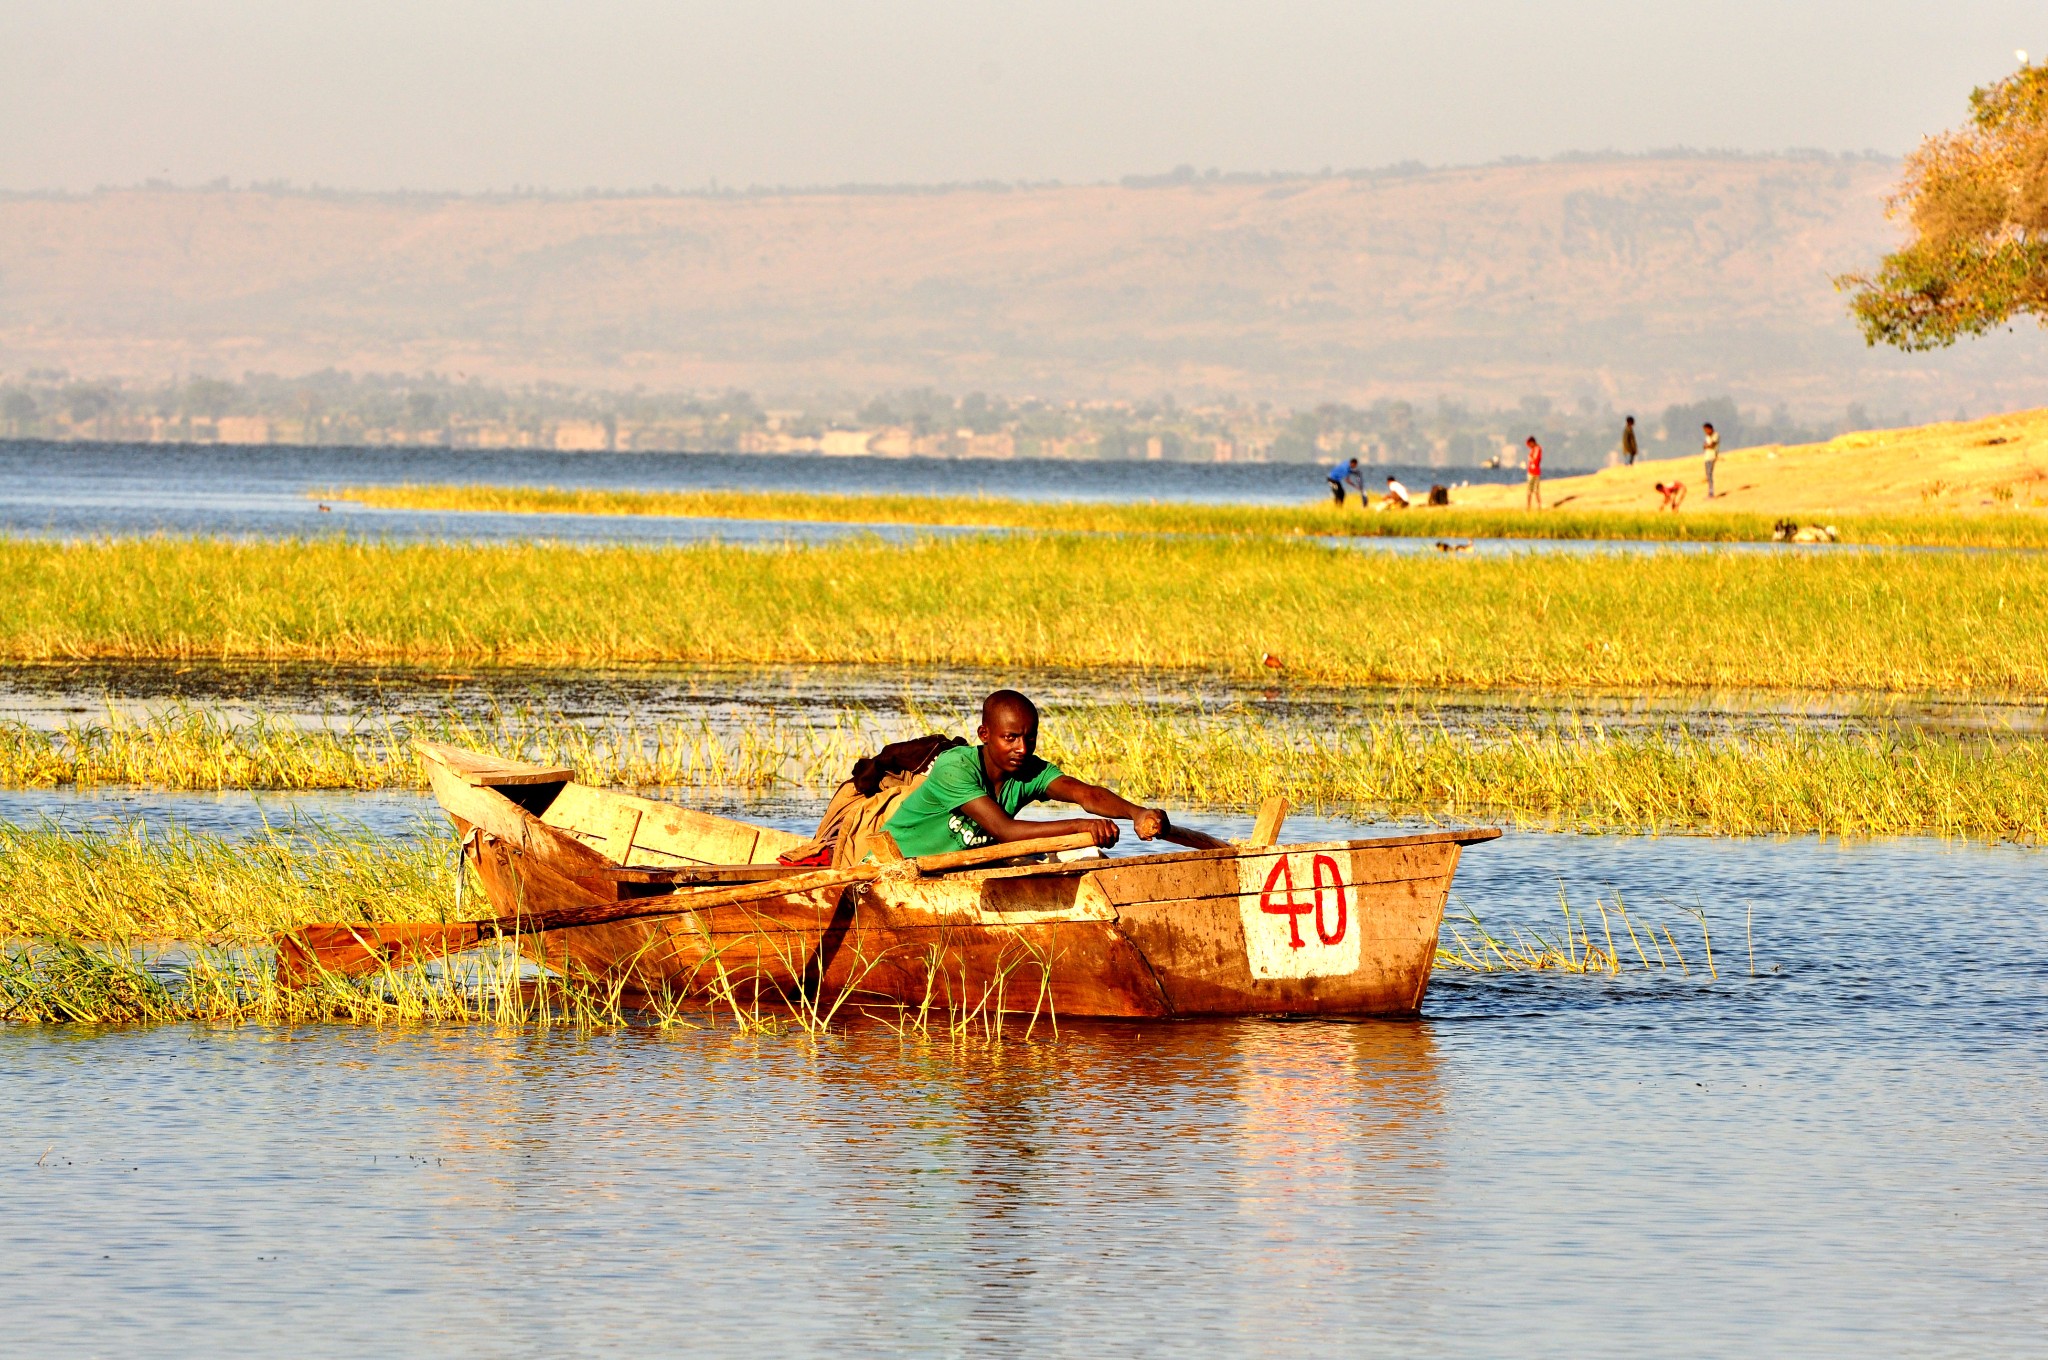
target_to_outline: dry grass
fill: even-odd
[[[1461,688],[1640,689],[1702,687],[1964,694],[2048,694],[2048,559],[2032,554],[1726,554],[1413,559],[1267,540],[1021,536],[891,546],[872,541],[770,550],[709,546],[674,549],[147,540],[92,543],[0,541],[0,657],[327,660],[426,663],[797,662],[973,667],[1013,675],[1037,667],[1208,671],[1343,684]],[[1286,669],[1272,674],[1258,664],[1270,652]]]

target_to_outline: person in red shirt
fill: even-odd
[[[1525,497],[1525,509],[1542,509],[1540,484],[1541,480],[1543,449],[1534,435],[1527,437],[1527,489]]]

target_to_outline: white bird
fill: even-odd
[[[2015,56],[2019,64],[2024,67],[2028,64],[2028,52],[2024,49],[2016,49]]]

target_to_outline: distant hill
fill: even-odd
[[[1013,189],[568,198],[482,198],[154,189],[0,198],[0,372],[61,368],[84,376],[419,370],[608,387],[746,388],[762,394],[917,387],[1053,396],[1234,396],[1290,402],[1450,398],[1504,404],[1526,393],[1640,409],[1724,393],[1745,404],[1929,414],[2036,404],[2048,369],[2048,338],[2022,333],[1927,357],[1868,351],[1849,323],[1829,276],[1874,261],[1893,235],[1880,210],[1894,164],[1818,157],[1587,159],[1415,173]]]

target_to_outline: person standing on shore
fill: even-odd
[[[1625,425],[1622,437],[1621,449],[1624,459],[1625,466],[1632,466],[1640,452],[1633,414],[1625,417]]]
[[[1713,424],[1709,422],[1703,424],[1703,452],[1706,489],[1706,498],[1710,500],[1716,497],[1714,486],[1715,472],[1720,450],[1720,440]]]
[[[1535,436],[1531,435],[1525,440],[1527,451],[1525,509],[1542,510],[1540,483],[1542,471],[1543,449]]]
[[[1340,507],[1345,503],[1345,489],[1347,485],[1357,491],[1363,505],[1365,496],[1359,460],[1354,457],[1345,462],[1340,462],[1331,466],[1327,475],[1334,503]]]

